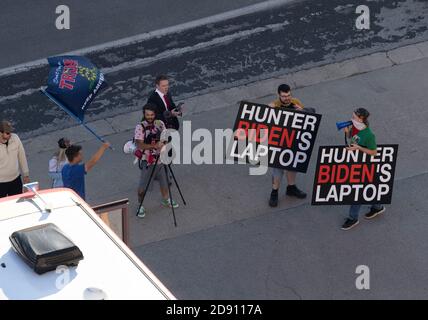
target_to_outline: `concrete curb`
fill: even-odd
[[[328,81],[336,80],[380,69],[428,58],[428,41],[426,41],[384,52],[379,52],[313,68],[290,73],[245,85],[196,96],[186,99],[186,118],[191,115],[235,105],[242,99],[253,100],[273,95],[275,89],[280,82],[287,82],[295,89],[309,86]],[[66,136],[72,137],[74,142],[79,143],[95,139],[85,130],[77,130],[76,126],[28,139],[23,141],[28,154],[38,153],[55,149],[57,140],[61,137]],[[107,136],[134,129],[137,121],[141,116],[140,110],[112,117],[87,123],[102,136]],[[132,132],[129,137],[132,138]]]

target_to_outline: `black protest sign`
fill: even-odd
[[[266,105],[250,102],[242,101],[240,105],[237,117],[234,126],[234,139],[232,146],[230,156],[239,160],[244,160],[251,163],[257,163],[261,157],[267,157],[267,166],[272,167],[306,173],[321,119],[321,115],[292,109],[280,108],[273,108]]]
[[[377,145],[377,156],[371,156],[358,150],[348,151],[345,146],[320,146],[319,149],[312,199],[312,205],[341,205],[364,204],[390,204],[392,196],[394,178],[398,149],[398,145]]]

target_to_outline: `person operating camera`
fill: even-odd
[[[163,121],[159,120],[155,120],[156,116],[156,106],[149,103],[143,107],[144,119],[141,123],[136,126],[134,139],[137,147],[135,154],[140,160],[139,165],[141,171],[138,194],[140,204],[146,191],[145,188],[156,163],[155,171],[153,174],[153,178],[157,178],[160,184],[160,189],[162,196],[161,204],[164,206],[178,208],[178,204],[170,199],[168,189],[168,184],[163,162],[156,160],[160,156],[160,152],[168,140],[164,137],[166,132],[166,127]],[[138,211],[137,216],[144,219],[146,211],[143,205],[141,205]]]

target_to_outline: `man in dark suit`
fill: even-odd
[[[156,119],[163,121],[168,129],[170,128],[178,130],[179,128],[179,122],[177,117],[182,115],[181,112],[176,110],[177,106],[175,104],[169,91],[169,83],[167,75],[158,75],[155,80],[156,88],[151,94],[148,99],[147,103],[156,106]]]

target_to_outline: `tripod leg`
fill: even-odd
[[[167,167],[164,165],[165,174],[167,182],[168,188],[169,201],[170,201],[172,211],[173,215],[174,223],[175,227],[177,227],[177,225],[175,213],[171,191],[171,187],[170,187],[168,174]]]
[[[182,200],[184,204],[185,206],[186,204],[186,202],[183,196],[180,188],[173,172],[171,166],[171,164],[168,164],[168,167],[170,171],[174,181],[176,185]]]
[[[158,161],[159,157],[158,156],[154,165],[148,181],[144,190],[144,192],[137,211],[137,216],[141,208],[147,192],[152,179],[157,166]]]

